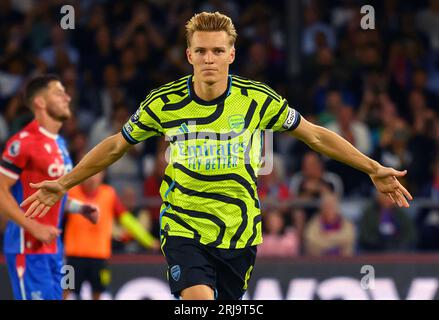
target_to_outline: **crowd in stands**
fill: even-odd
[[[23,102],[21,93],[24,85],[31,76],[41,73],[59,74],[72,100],[73,117],[65,123],[61,133],[69,143],[69,149],[75,164],[91,148],[104,138],[119,131],[150,90],[191,73],[191,66],[186,62],[184,24],[196,11],[221,11],[232,18],[238,32],[237,59],[231,67],[231,73],[264,82],[283,96],[307,119],[337,132],[361,151],[384,165],[409,171],[403,182],[415,198],[431,200],[412,212],[394,207],[385,196],[376,194],[368,176],[344,165],[316,154],[303,144],[284,134],[274,134],[274,170],[268,175],[260,175],[258,183],[262,209],[265,243],[259,247],[259,255],[285,257],[304,255],[332,255],[347,256],[361,253],[431,251],[439,249],[439,0],[403,1],[309,0],[300,2],[300,30],[288,30],[287,1],[177,0],[126,1],[85,0],[69,1],[47,0],[1,0],[0,5],[0,145],[32,119],[32,115]],[[159,138],[152,138],[138,145],[106,172],[106,182],[115,187],[125,205],[157,236],[160,205],[159,188],[165,165],[166,140]],[[291,47],[288,42],[290,32],[298,32],[301,36],[299,56],[301,69],[297,74],[290,74],[288,66]],[[145,252],[115,227],[114,252]],[[67,3],[75,7],[75,30],[63,30],[60,25],[60,7]],[[360,9],[363,4],[373,5],[376,17],[376,29],[362,30]],[[356,207],[357,218],[353,219],[342,204],[348,199],[357,199],[365,205]],[[0,235],[6,222],[0,218]]]

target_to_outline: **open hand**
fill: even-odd
[[[62,198],[66,191],[63,187],[57,180],[49,181],[45,181],[34,184],[30,182],[30,187],[34,188],[39,190],[34,193],[26,199],[19,206],[24,207],[31,204],[25,213],[25,216],[30,218],[41,217],[45,216],[46,214],[54,204]]]
[[[398,181],[397,177],[402,177],[406,175],[407,171],[398,171],[392,168],[381,166],[375,174],[371,174],[370,176],[377,190],[385,194],[396,204],[400,207],[409,207],[409,204],[407,200],[413,200],[412,196],[402,184]]]

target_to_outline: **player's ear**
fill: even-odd
[[[234,46],[233,46],[230,51],[230,55],[229,64],[232,64],[234,62],[235,58],[235,50]]]
[[[42,95],[38,95],[34,97],[32,102],[35,109],[36,108],[41,108],[45,106],[45,100],[43,96]]]
[[[192,60],[192,56],[190,48],[187,48],[186,50],[186,54],[188,62],[192,65],[193,64]]]

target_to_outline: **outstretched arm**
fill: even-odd
[[[406,175],[406,171],[398,171],[392,168],[384,167],[376,161],[363,154],[342,137],[331,131],[323,127],[312,124],[302,117],[299,125],[291,134],[304,142],[314,150],[338,161],[342,162],[363,172],[369,175],[377,190],[385,194],[391,198],[393,202],[400,206],[409,207],[407,199],[412,200],[412,196],[401,184],[396,178]]]
[[[53,241],[60,235],[61,231],[53,226],[41,224],[35,220],[30,220],[25,218],[15,199],[9,190],[17,181],[1,173],[0,172],[0,214],[13,221],[29,232],[40,241],[47,244]]]
[[[72,187],[79,184],[88,178],[108,167],[122,157],[129,149],[132,145],[127,142],[120,132],[105,139],[96,146],[89,152],[85,156],[71,172],[56,180],[50,181],[45,181],[29,185],[39,190],[23,201],[20,206],[24,207],[30,204],[24,216],[33,218],[38,216],[43,217],[51,207]]]

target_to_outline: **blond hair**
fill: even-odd
[[[186,24],[186,36],[187,46],[190,47],[190,42],[194,33],[197,31],[225,31],[229,37],[229,43],[232,47],[235,42],[237,37],[237,33],[233,24],[232,20],[227,16],[218,12],[211,13],[207,12],[203,12],[194,15]]]

